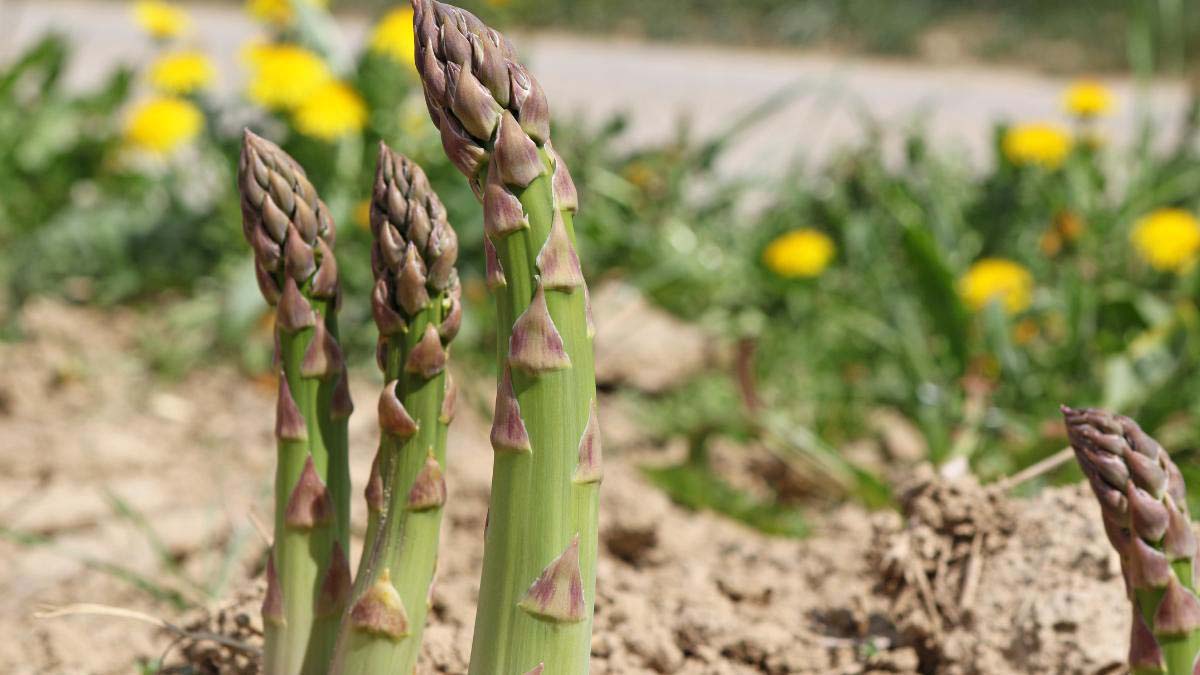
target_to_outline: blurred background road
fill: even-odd
[[[726,156],[721,167],[726,174],[782,169],[797,158],[818,163],[863,137],[865,119],[893,132],[918,123],[942,149],[964,153],[976,167],[992,162],[990,128],[998,120],[1062,120],[1061,94],[1069,78],[1047,76],[1015,68],[893,61],[810,51],[755,51],[725,47],[647,43],[551,34],[522,35],[520,42],[559,113],[596,121],[616,112],[628,112],[633,126],[625,140],[633,145],[661,141],[675,133],[680,120],[687,120],[698,134],[718,133],[739,113],[788,89],[797,95],[769,119],[755,126]],[[43,0],[0,0],[0,62],[16,54],[50,29],[65,33],[80,52],[69,73],[69,81],[78,85],[93,84],[118,62],[135,63],[151,58],[152,48],[129,17],[129,6],[115,2]],[[1140,103],[1120,107],[1098,127],[1107,142],[1123,147],[1135,138],[1139,113],[1146,112],[1160,132],[1155,141],[1164,147],[1174,140],[1185,106],[1186,88],[1174,82],[1150,85],[1139,99],[1130,78],[1103,78],[1119,100]],[[213,54],[221,72],[220,85],[228,95],[241,85],[235,75],[243,45],[262,30],[238,5],[199,5],[193,7],[194,42]],[[352,13],[339,17],[347,51],[358,49],[367,34],[369,19]],[[885,146],[893,157],[900,144],[897,133]]]

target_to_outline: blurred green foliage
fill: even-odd
[[[901,158],[886,158],[878,129],[824,167],[801,167],[779,179],[725,177],[714,168],[739,135],[788,99],[786,92],[754,108],[712,138],[697,138],[685,127],[661,144],[629,149],[620,116],[597,127],[559,120],[554,139],[580,186],[583,207],[575,224],[590,279],[618,278],[635,285],[657,305],[698,326],[731,357],[663,395],[636,394],[644,425],[658,439],[684,438],[692,459],[677,469],[652,472],[652,478],[686,505],[714,507],[769,531],[795,535],[804,525],[794,511],[742,496],[706,469],[707,446],[716,437],[761,445],[835,492],[875,504],[887,502],[889,463],[872,420],[880,410],[898,414],[918,428],[926,458],[938,464],[962,457],[987,479],[1008,474],[1064,447],[1058,404],[1105,405],[1134,416],[1186,459],[1179,464],[1194,475],[1200,436],[1200,264],[1164,272],[1147,263],[1129,243],[1138,219],[1166,206],[1200,213],[1200,164],[1193,123],[1167,154],[1151,154],[1152,129],[1134,149],[1109,150],[1091,141],[1083,121],[1065,158],[1041,165],[1017,163],[1005,151],[1006,128],[995,128],[996,162],[984,172],[929,149],[923,130],[909,132]],[[369,361],[375,337],[368,310],[370,236],[360,214],[372,184],[375,145],[382,139],[423,165],[460,232],[467,317],[455,359],[481,371],[492,359],[491,303],[482,282],[482,232],[478,202],[444,155],[409,66],[365,50],[340,74],[365,100],[364,128],[332,141],[304,137],[286,116],[242,102],[232,106],[194,95],[208,125],[196,141],[170,157],[151,160],[129,153],[121,121],[142,73],[120,70],[92,92],[67,91],[60,81],[71,48],[50,36],[0,72],[0,264],[11,305],[45,293],[94,304],[127,303],[148,308],[143,353],[164,372],[179,375],[224,353],[253,373],[267,370],[271,342],[269,316],[256,288],[242,236],[233,176],[241,127],[247,124],[280,143],[304,165],[340,225],[337,247],[344,287],[343,338],[351,359]],[[962,281],[978,260],[1001,257],[1028,271],[1029,300],[1009,312],[995,302],[979,308],[963,301]],[[800,230],[829,239],[834,256],[791,278],[764,262],[764,252],[783,236]],[[641,3],[611,15],[650,19],[674,3]],[[275,38],[321,46],[301,29]],[[850,456],[841,450],[868,441],[874,457]],[[500,10],[521,18],[532,4],[516,0]],[[780,11],[821,4],[760,1]],[[544,20],[554,21],[556,3],[543,2]],[[578,17],[597,10],[583,1]],[[836,2],[840,12],[862,5]]]

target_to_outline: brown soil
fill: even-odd
[[[1128,624],[1117,561],[1105,542],[1091,497],[1082,486],[1050,490],[1030,501],[1012,500],[970,483],[915,475],[903,492],[904,514],[870,513],[849,505],[818,515],[815,534],[806,541],[771,539],[713,515],[684,512],[644,483],[623,456],[637,450],[637,434],[622,429],[623,446],[608,448],[592,672],[600,675],[790,673],[1098,674],[1120,672]],[[198,373],[175,385],[159,382],[131,355],[136,319],[40,302],[25,310],[28,341],[0,347],[0,595],[0,673],[129,673],[136,659],[207,662],[222,672],[241,672],[225,647],[182,641],[136,621],[83,615],[37,620],[39,608],[86,602],[129,608],[254,644],[264,543],[250,519],[269,520],[272,390],[224,368]],[[468,654],[491,461],[486,439],[487,383],[481,381],[452,432],[449,506],[434,611],[421,673],[464,673]],[[361,483],[373,448],[372,379],[365,373],[354,388],[361,412],[352,421],[352,470]],[[213,612],[180,611],[101,563],[114,564]],[[612,424],[620,427],[618,407],[608,407]]]

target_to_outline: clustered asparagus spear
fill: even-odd
[[[1196,594],[1196,569],[1197,542],[1189,519],[1186,488],[1181,473],[1161,445],[1142,430],[1132,419],[1095,409],[1063,408],[1068,434],[1077,459],[1100,504],[1107,537],[1120,556],[1126,587],[1133,608],[1129,664],[1133,675],[1194,675],[1200,672],[1200,602]]]
[[[541,672],[578,675],[588,672],[597,544],[598,485],[601,478],[599,434],[597,430],[592,335],[584,281],[575,247],[573,216],[579,201],[567,168],[550,143],[549,106],[540,85],[516,59],[510,41],[464,10],[431,0],[413,0],[418,67],[431,117],[440,131],[446,154],[467,178],[483,205],[488,283],[494,293],[499,319],[499,383],[491,438],[495,453],[489,521],[470,672],[477,675]]]
[[[458,332],[462,318],[461,289],[455,266],[458,253],[457,235],[447,221],[445,210],[419,166],[381,144],[371,207],[372,258],[375,286],[372,299],[373,315],[380,333],[377,357],[386,382],[378,404],[381,440],[366,490],[369,519],[363,555],[354,587],[352,604],[342,625],[332,673],[413,673],[419,651],[436,564],[442,510],[447,494],[443,476],[447,428],[453,416],[456,397],[446,369],[448,345]]]
[[[268,589],[262,610],[265,629],[264,669],[267,674],[325,673],[333,647],[333,638],[350,593],[350,570],[347,562],[350,488],[347,449],[347,420],[352,410],[345,365],[339,345],[336,315],[339,294],[338,273],[334,255],[335,225],[302,168],[277,146],[247,131],[244,137],[238,175],[245,237],[254,251],[256,276],[262,293],[276,311],[276,362],[279,372],[276,433],[278,450],[275,496],[274,542],[267,563]]]

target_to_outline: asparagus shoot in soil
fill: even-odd
[[[368,527],[350,608],[341,628],[332,672],[341,674],[414,673],[435,572],[446,485],[444,480],[447,428],[453,417],[456,397],[446,368],[449,344],[458,332],[462,318],[461,288],[455,265],[458,254],[458,237],[447,221],[446,212],[419,166],[381,144],[370,214],[373,241],[371,261],[375,280],[371,309],[379,331],[377,359],[385,381],[378,405],[381,441],[367,484]]]
[[[275,308],[276,360],[279,382],[275,430],[278,452],[275,485],[274,541],[266,564],[268,588],[262,610],[265,634],[264,671],[269,675],[326,673],[338,624],[350,593],[350,573],[347,559],[350,486],[347,449],[347,421],[352,409],[345,366],[338,340],[337,310],[339,289],[337,265],[334,255],[335,224],[300,165],[273,143],[245,131],[238,175],[245,238],[254,252],[256,277],[265,300]]]
[[[1071,447],[1100,504],[1106,535],[1120,557],[1125,583],[1132,609],[1129,665],[1133,675],[1194,675],[1200,667],[1200,602],[1196,594],[1195,568],[1197,544],[1188,513],[1187,492],[1181,472],[1159,443],[1143,431],[1133,419],[1095,409],[1063,408]]]
[[[488,284],[494,295],[498,316],[498,386],[491,438],[494,451],[492,490],[480,595],[470,665],[472,675],[537,672],[583,674],[588,672],[596,569],[598,491],[602,473],[597,418],[591,321],[572,224],[579,200],[567,166],[551,145],[549,106],[540,85],[517,59],[510,41],[465,10],[430,0],[415,0],[416,59],[431,117],[439,130],[447,156],[466,177],[483,205]]]

